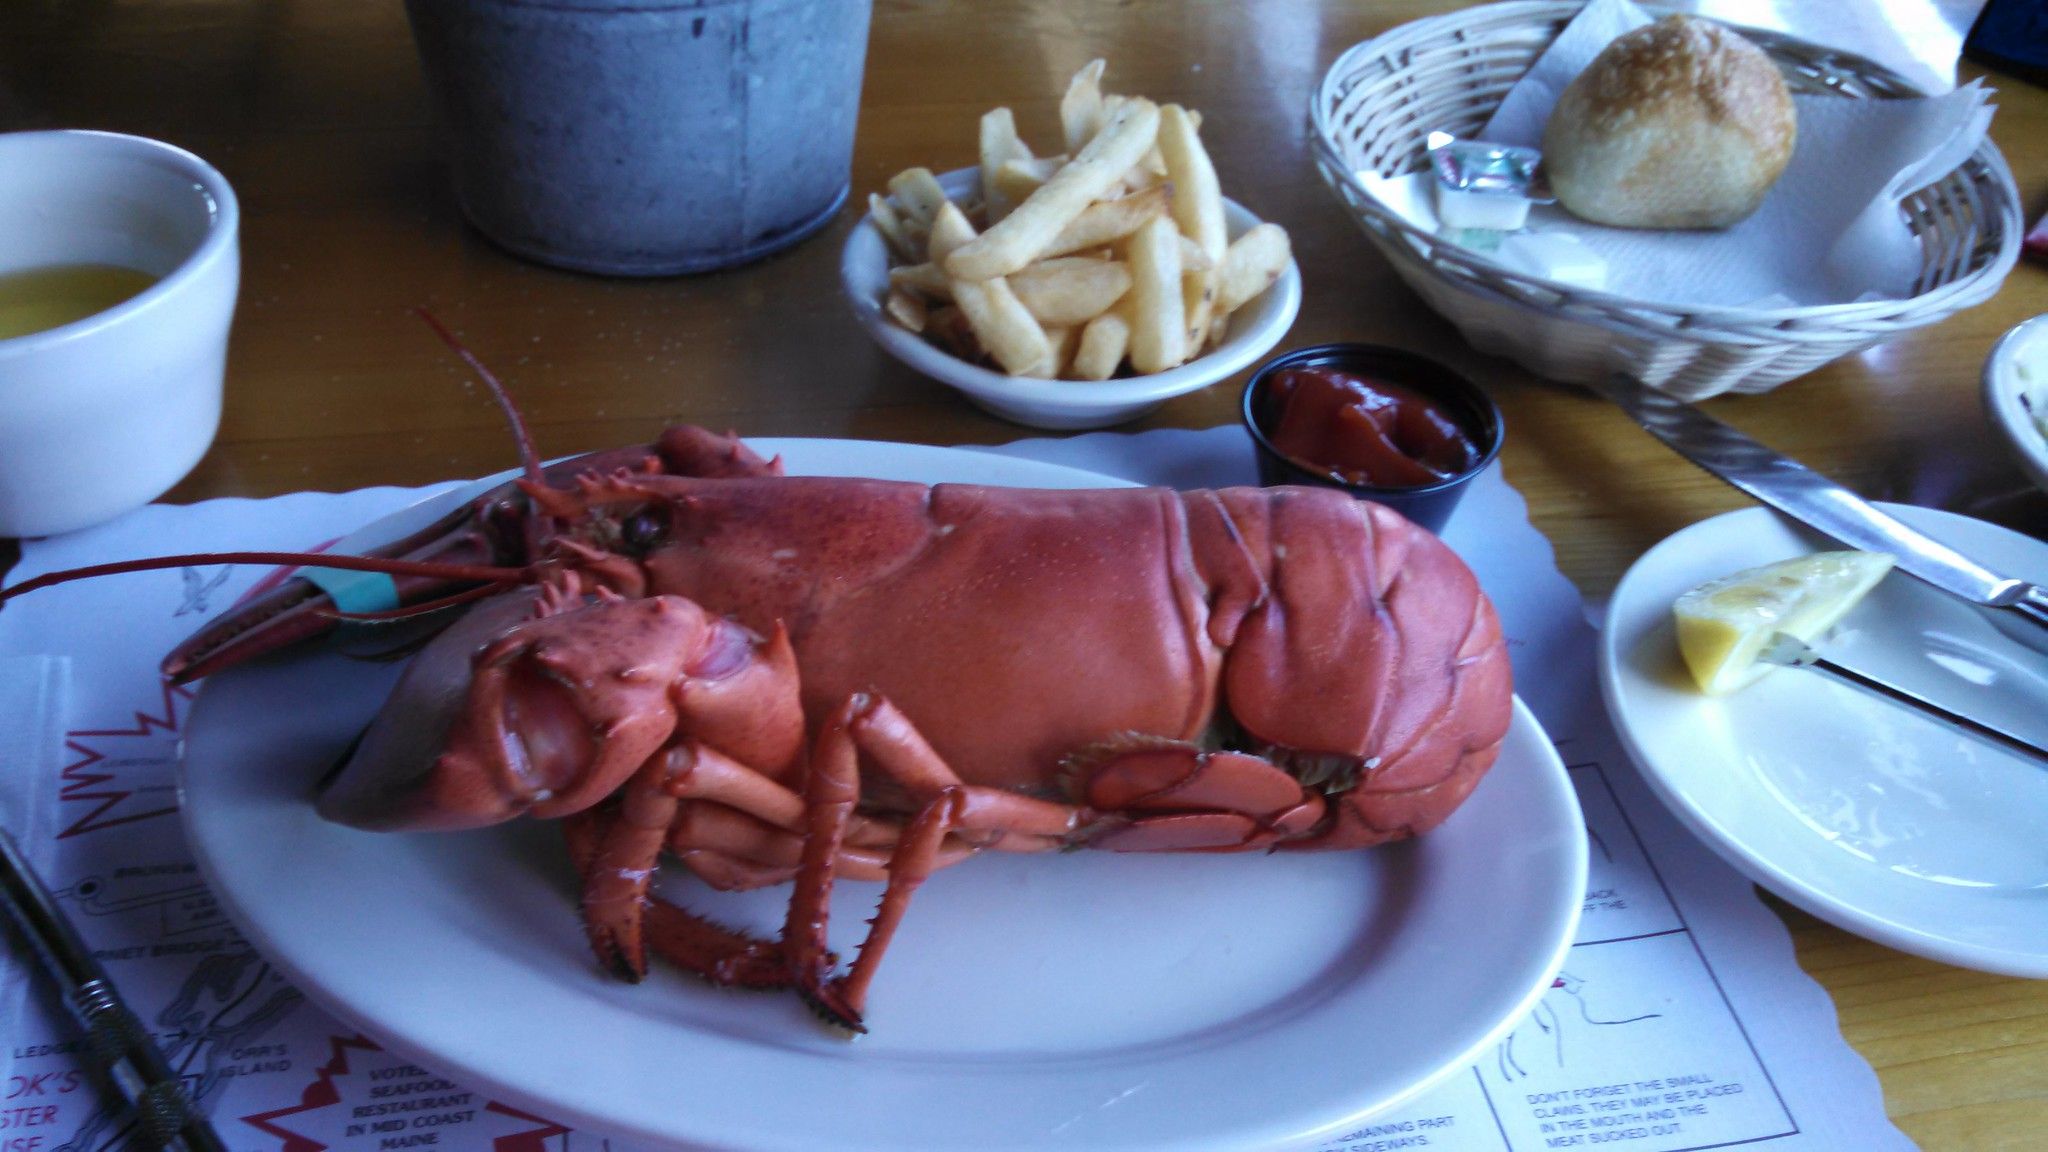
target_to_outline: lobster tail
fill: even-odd
[[[1222,679],[1223,705],[1249,747],[1332,794],[1330,817],[1314,834],[1285,842],[1288,848],[1333,849],[1364,847],[1425,832],[1450,815],[1496,758],[1513,712],[1509,659],[1497,616],[1470,569],[1440,540],[1382,506],[1319,490],[1283,489],[1214,493],[1214,521],[1205,520],[1201,504],[1190,510],[1197,532],[1226,532],[1242,553],[1211,544],[1205,551],[1235,559],[1210,578],[1220,581],[1219,604],[1250,604],[1239,617],[1217,617],[1216,626],[1232,624]]]

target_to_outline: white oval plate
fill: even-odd
[[[600,972],[580,935],[570,871],[552,828],[525,822],[473,833],[378,835],[322,823],[310,807],[312,784],[378,705],[394,671],[309,653],[212,677],[194,707],[181,787],[188,838],[217,895],[248,938],[316,1002],[398,1053],[552,1120],[670,1148],[1269,1148],[1313,1143],[1461,1068],[1518,1022],[1551,981],[1575,932],[1587,859],[1579,807],[1550,742],[1520,703],[1500,762],[1458,814],[1421,842],[1356,853],[1223,856],[1078,854],[979,859],[941,874],[921,890],[871,993],[870,1035],[852,1043],[820,1027],[792,995],[718,990],[662,967],[637,986]],[[1073,487],[1121,484],[1094,474],[987,454],[859,442],[757,441],[799,471]],[[682,876],[665,877],[670,897],[772,936],[788,889],[715,899]],[[844,883],[832,944],[848,955],[879,888]]]
[[[1808,535],[1763,508],[1731,512],[1684,529],[1653,548],[1632,567],[1614,593],[1601,643],[1601,681],[1610,712],[1646,779],[1678,816],[1730,863],[1761,885],[1821,918],[1892,947],[1952,964],[2026,977],[2048,975],[2048,768],[1812,671],[1779,670],[1734,695],[1712,699],[1696,692],[1679,661],[1669,616],[1673,599],[1699,583],[1746,568],[1838,545]],[[1840,662],[1921,690],[1973,715],[2048,742],[2048,661],[1992,628],[1979,612],[1903,574],[1894,573],[1819,648]],[[2048,580],[2048,545],[1981,521],[1916,507],[1885,504],[1886,510],[2001,574]]]

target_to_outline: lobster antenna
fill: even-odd
[[[48,573],[0,590],[0,604],[46,587],[107,575],[201,565],[244,564],[306,566],[474,581],[499,585],[530,582],[536,569],[473,565],[462,565],[376,557],[283,552],[225,552],[177,555],[122,561]]]
[[[409,311],[428,325],[444,343],[450,347],[483,382],[506,414],[517,442],[527,480],[536,484],[543,483],[539,460],[530,435],[520,412],[502,385],[486,366],[433,315],[423,307],[414,306]]]
[[[352,612],[335,609],[323,611],[316,609],[314,614],[352,623],[377,624],[406,622],[478,600],[497,593],[502,585],[484,584],[463,591],[420,603],[389,610],[368,612]]]

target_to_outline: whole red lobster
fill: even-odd
[[[631,980],[644,975],[650,950],[719,984],[795,988],[830,1022],[859,1032],[867,988],[915,891],[935,870],[985,850],[1245,851],[1362,848],[1420,833],[1445,820],[1494,761],[1511,717],[1510,667],[1496,616],[1469,569],[1435,537],[1384,508],[1316,489],[1038,491],[787,476],[728,437],[676,427],[650,448],[598,454],[540,470],[520,430],[528,473],[379,559],[252,554],[173,558],[44,577],[0,596],[92,572],[230,559],[388,571],[402,601],[435,604],[492,593],[420,653],[319,803],[325,817],[371,829],[464,829],[527,815],[562,819],[582,878],[583,920],[600,960]],[[172,678],[188,680],[332,627],[332,603],[298,578],[203,629],[165,661]],[[781,940],[749,939],[649,895],[663,851],[717,889],[795,882]],[[879,914],[844,974],[825,944],[830,889],[837,877],[887,880]]]

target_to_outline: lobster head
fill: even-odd
[[[678,596],[628,600],[604,592],[589,602],[572,593],[527,590],[495,598],[471,612],[421,652],[317,802],[323,818],[369,830],[451,830],[496,824],[525,814],[551,819],[591,808],[644,768],[659,772],[662,749],[677,741],[707,746],[770,771],[788,768],[800,753],[803,731],[794,658],[784,632],[765,639]]]

